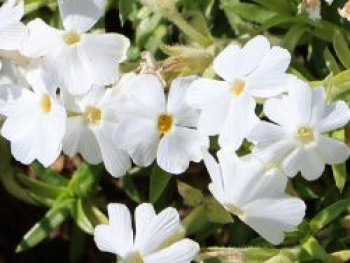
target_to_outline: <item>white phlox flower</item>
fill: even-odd
[[[85,95],[75,97],[65,94],[65,100],[68,113],[67,124],[67,131],[64,138],[63,149],[64,153],[71,157],[75,156],[79,152],[85,160],[91,164],[97,164],[103,162],[107,171],[114,177],[120,177],[125,175],[127,171],[131,166],[131,162],[127,152],[116,147],[112,139],[112,135],[114,131],[118,126],[118,115],[115,108],[118,103],[118,96],[112,96],[111,90],[107,90],[103,87],[96,86]]]
[[[350,1],[347,1],[342,8],[338,8],[338,12],[340,16],[348,20],[349,22],[350,20]]]
[[[204,161],[210,175],[212,181],[209,185],[209,189],[213,195],[223,206],[226,210],[239,217],[242,221],[253,229],[261,236],[268,241],[275,245],[282,243],[284,236],[284,232],[294,231],[304,218],[306,208],[303,201],[285,194],[285,190],[287,183],[287,177],[278,169],[272,166],[268,167],[261,162],[252,158],[248,161],[244,161],[238,158],[233,151],[222,150],[218,152],[219,163],[208,153],[204,153]]]
[[[146,167],[152,164],[156,158],[159,166],[164,170],[170,173],[175,174],[183,173],[189,166],[190,161],[199,162],[202,158],[202,148],[209,148],[209,138],[197,130],[198,112],[187,105],[184,100],[185,93],[188,87],[195,79],[195,77],[178,78],[172,82],[167,99],[166,99],[161,81],[153,74],[141,74],[129,81],[130,88],[126,95],[128,101],[124,105],[124,118],[121,122],[114,136],[115,143],[124,149],[126,149],[135,163],[139,166]]]
[[[210,136],[219,134],[219,143],[221,147],[228,147],[235,150],[239,148],[244,140],[249,134],[258,121],[258,118],[255,113],[256,104],[255,99],[260,98],[264,99],[276,96],[282,94],[285,90],[286,83],[292,78],[285,73],[290,63],[291,57],[289,52],[285,49],[275,46],[271,47],[269,41],[264,36],[257,36],[251,40],[242,48],[237,45],[230,45],[215,58],[213,66],[215,71],[224,81],[201,78],[197,80],[192,84],[187,93],[186,99],[190,106],[201,110],[201,113],[198,126],[201,131]]]
[[[31,86],[32,90],[20,88],[14,99],[10,99],[1,107],[0,112],[7,118],[2,127],[1,134],[11,142],[11,151],[15,159],[25,164],[30,164],[36,159],[46,167],[52,164],[60,154],[62,146],[62,140],[65,133],[66,121],[66,112],[62,102],[56,95],[56,88],[49,80],[44,78],[39,74],[33,74],[28,80]],[[14,87],[9,87],[12,92],[19,88]]]
[[[119,256],[123,263],[189,263],[195,258],[199,251],[199,245],[195,242],[189,239],[182,239],[171,244],[167,244],[169,240],[181,230],[179,215],[177,211],[173,208],[167,208],[158,214],[156,214],[152,205],[145,203],[138,206],[135,211],[135,235],[133,231],[130,212],[126,206],[121,204],[108,204],[109,225],[100,225],[95,228],[94,235],[95,243],[101,251],[113,253]]]
[[[325,134],[344,126],[350,121],[350,110],[346,103],[342,101],[327,104],[325,90],[323,87],[311,89],[306,83],[300,82],[300,84],[290,89],[289,95],[278,99],[277,98],[269,99],[264,106],[264,113],[274,123],[270,123],[263,121],[257,125],[249,137],[256,147],[254,154],[267,161],[279,164],[280,166],[288,176],[293,177],[300,171],[303,177],[309,180],[314,180],[320,177],[324,170],[326,164],[336,164],[344,162],[350,155],[350,148],[343,142],[330,138]]]
[[[34,58],[43,57],[47,70],[54,72],[58,82],[62,87],[68,89],[69,92],[75,95],[80,95],[90,90],[94,84],[102,86],[115,83],[119,77],[119,63],[125,60],[127,51],[130,44],[129,40],[123,35],[111,33],[109,34],[89,34],[87,33],[103,14],[105,4],[106,0],[58,0],[60,11],[64,26],[64,30],[60,30],[53,28],[46,24],[40,19],[35,19],[28,24],[29,34],[29,38],[24,44],[21,50],[25,56]]]
[[[28,35],[27,29],[24,24],[20,22],[21,19],[24,13],[24,1],[11,0],[7,0],[0,8],[0,50],[17,50]]]

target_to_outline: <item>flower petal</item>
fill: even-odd
[[[102,157],[106,170],[114,177],[121,177],[125,175],[127,171],[131,168],[131,162],[129,157],[126,151],[121,150],[116,147],[113,143],[112,135],[116,128],[117,124],[107,121],[103,121],[100,128],[96,129],[95,133],[99,146],[101,150]]]
[[[143,204],[138,205],[136,209],[135,210],[135,224],[136,230],[135,241],[135,245],[136,247],[140,247],[144,241],[144,237],[147,233],[150,222],[152,222],[156,217],[156,213],[152,204],[147,203],[143,203]]]
[[[325,136],[321,135],[319,139],[319,143],[317,147],[319,152],[326,164],[332,165],[335,164],[339,164],[344,162],[349,158],[350,154],[350,149],[344,142],[329,138]]]
[[[198,119],[199,115],[197,111],[189,106],[185,101],[185,97],[188,87],[198,78],[191,76],[193,77],[178,78],[173,81],[168,95],[167,113],[172,114],[175,118],[175,124],[180,126],[193,127],[197,127]]]
[[[132,159],[136,164],[140,166],[145,167],[149,166],[156,158],[159,140],[159,134],[157,130],[156,123],[149,120],[135,117],[131,117],[120,123],[113,136],[115,144],[118,148],[126,150],[130,155]]]
[[[130,44],[129,39],[122,35],[118,34],[85,34],[77,50],[83,66],[87,74],[89,74],[92,84],[99,85],[109,85],[115,83],[119,78],[118,65],[126,59],[126,54]]]
[[[340,101],[328,106],[327,111],[323,119],[318,122],[317,126],[321,133],[331,132],[329,131],[335,130],[344,126],[349,122],[350,118],[350,110],[347,104],[343,101]]]
[[[51,53],[52,51],[56,51],[63,47],[64,44],[62,36],[62,32],[46,24],[43,20],[39,19],[35,19],[28,23],[27,27],[29,31],[29,36],[27,40],[23,44],[21,50],[22,54],[28,57],[34,58],[38,58],[46,55]]]
[[[195,242],[189,239],[184,239],[177,242],[168,247],[148,256],[144,258],[145,263],[155,263],[159,262],[166,263],[189,263],[193,261],[198,253],[200,249],[199,245]]]
[[[150,221],[148,223],[148,227],[144,229],[144,235],[138,239],[140,241],[135,248],[140,251],[144,255],[148,255],[158,250],[161,246],[166,241],[179,231],[180,225],[180,220],[178,212],[173,208],[166,208]]]
[[[157,154],[157,162],[160,167],[164,170],[170,173],[175,174],[179,174],[184,172],[188,169],[190,161],[199,162],[202,158],[202,152],[209,147],[209,139],[198,131],[197,130],[181,127],[175,127],[173,132],[164,136],[160,141]]]
[[[240,218],[248,225],[261,235],[265,239],[275,245],[282,243],[284,236],[284,232],[292,231],[296,229],[297,225],[301,223],[305,214],[306,206],[302,200],[295,198],[283,198],[281,199],[260,199],[253,202],[244,207],[245,214]]]
[[[100,250],[104,252],[108,252],[116,254],[122,257],[126,257],[132,250],[133,244],[133,231],[132,229],[130,212],[126,206],[121,204],[108,204],[109,225],[99,225],[95,228],[94,235],[94,239],[97,246]]]
[[[246,94],[241,95],[243,96],[233,99],[223,127],[219,137],[219,143],[222,148],[231,148],[236,151],[241,145],[244,139],[248,137],[252,130],[258,122],[258,118],[255,113],[256,104],[254,100]]]
[[[91,164],[98,164],[102,162],[102,157],[100,148],[97,140],[94,133],[88,128],[84,122],[83,118],[79,116],[75,117],[71,117],[67,119],[67,131],[65,137],[64,136],[63,149],[64,153],[71,157],[75,156],[76,154],[80,153],[87,162]]]
[[[105,5],[107,0],[58,0],[58,6],[59,4],[60,11],[64,26],[67,31],[71,31],[80,33],[85,32],[92,28],[93,26],[99,19],[103,14]]]

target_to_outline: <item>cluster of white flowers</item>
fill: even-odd
[[[290,52],[280,47],[271,46],[266,37],[256,36],[243,47],[233,44],[225,49],[214,59],[213,69],[222,80],[215,80],[194,76],[177,78],[172,82],[168,92],[160,75],[153,71],[120,75],[119,64],[126,59],[126,54],[130,44],[127,38],[118,34],[87,33],[104,13],[105,0],[58,0],[64,28],[60,30],[51,27],[38,18],[25,25],[19,21],[23,15],[23,1],[8,0],[0,9],[0,113],[4,119],[0,134],[11,142],[11,150],[15,159],[25,164],[38,160],[45,166],[51,165],[63,151],[68,156],[79,154],[90,164],[104,163],[107,171],[114,177],[124,176],[134,163],[142,167],[150,166],[154,161],[164,170],[175,175],[187,171],[190,163],[204,160],[212,180],[209,189],[217,200],[229,211],[238,217],[271,243],[278,244],[283,241],[284,233],[295,229],[305,216],[305,206],[302,200],[290,196],[285,193],[288,176],[293,178],[299,171],[307,180],[314,180],[320,177],[326,164],[335,164],[343,162],[350,156],[350,148],[342,142],[329,138],[326,134],[347,124],[350,119],[350,110],[344,102],[327,103],[323,87],[312,89],[304,82],[287,73],[291,58]],[[109,205],[110,224],[96,228],[96,242],[101,250],[116,253],[126,262],[190,262],[199,250],[197,243],[186,239],[164,246],[164,242],[180,230],[179,216],[176,211],[170,208],[157,215],[149,204],[143,204],[136,209],[135,221],[137,233],[134,241],[129,212],[124,205]],[[209,136],[217,136],[221,149],[218,154],[219,164],[209,153]],[[240,159],[235,153],[246,140],[250,141],[254,146],[252,153]],[[273,122],[261,121],[256,113],[258,102],[264,102],[263,113]]]

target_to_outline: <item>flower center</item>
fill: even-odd
[[[79,41],[80,43],[80,36],[75,32],[70,32],[66,34],[65,34],[63,38],[64,40],[67,45],[73,45],[78,43]]]
[[[314,141],[315,140],[313,130],[311,128],[305,127],[300,127],[297,132],[297,136],[301,143],[306,144],[308,144]]]
[[[172,128],[173,124],[173,117],[170,115],[160,115],[158,118],[158,130],[161,134],[165,134],[169,132]]]
[[[90,124],[96,125],[100,124],[101,120],[101,110],[97,108],[90,106],[88,106],[85,111],[84,113],[84,117],[87,123]]]
[[[235,80],[235,81],[233,85],[232,92],[234,96],[240,96],[243,92],[245,88],[245,82],[243,80],[239,79]]]
[[[144,261],[140,253],[139,252],[135,252],[137,253],[132,254],[128,262],[129,263],[144,263]]]
[[[49,95],[46,94],[42,96],[40,104],[42,109],[44,113],[49,113],[51,110],[51,99]]]

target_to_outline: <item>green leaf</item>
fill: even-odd
[[[16,176],[21,184],[28,188],[28,191],[33,193],[37,195],[37,196],[41,196],[54,199],[56,198],[65,191],[65,188],[58,187],[39,181],[35,179],[31,179],[27,176],[23,174],[17,174]]]
[[[222,5],[223,9],[227,12],[231,12],[236,14],[242,18],[248,21],[254,22],[259,24],[263,24],[264,23],[276,15],[276,13],[265,9],[254,4],[243,3],[230,1],[231,0],[221,0]]]
[[[300,39],[304,34],[307,28],[306,29],[306,25],[295,25],[291,27],[284,37],[282,42],[282,46],[283,46],[289,50],[289,51],[293,51],[297,45]]]
[[[185,17],[188,22],[193,28],[204,36],[210,39],[212,39],[212,36],[207,24],[206,20],[202,13],[198,11],[191,11],[186,13],[185,12]]]
[[[206,211],[206,215],[209,221],[212,222],[221,224],[225,224],[232,223],[233,219],[231,215],[227,210],[223,208],[224,207],[213,198],[207,198],[204,202],[205,209]]]
[[[320,260],[323,262],[329,260],[330,256],[313,236],[310,236],[304,240],[301,245],[302,251],[301,249],[300,259],[305,260]]]
[[[333,72],[335,74],[341,73],[337,62],[333,55],[328,48],[325,48],[324,53],[323,53],[326,64],[330,72]]]
[[[348,69],[350,69],[350,51],[346,40],[342,33],[341,33],[337,31],[334,36],[333,41],[333,45],[338,58],[344,66],[345,67]]]
[[[133,12],[134,0],[119,0],[119,14],[120,20],[122,24],[123,25],[128,18],[131,13]]]
[[[316,233],[322,229],[328,224],[334,220],[342,213],[350,207],[350,198],[348,199],[341,200],[327,207],[317,214],[309,223],[312,233]]]
[[[142,203],[143,198],[142,197],[140,192],[134,182],[131,174],[127,174],[127,175],[121,178],[121,184],[123,189],[130,199],[137,203]]]
[[[34,162],[31,166],[37,178],[49,184],[56,186],[60,186],[64,187],[68,185],[69,180],[65,178],[61,175],[60,174],[53,171],[49,168],[46,168],[38,162]]]
[[[103,166],[101,165],[89,165],[84,163],[79,166],[79,167],[75,173],[74,173],[72,178],[69,184],[68,188],[72,190],[75,195],[79,197],[86,197],[90,195],[92,190],[93,191],[94,191],[96,186],[97,186],[100,176],[101,175],[103,170]]]
[[[339,189],[340,193],[342,193],[345,185],[346,183],[347,178],[346,163],[342,163],[342,164],[333,165],[332,168],[333,174],[336,184],[337,188]]]
[[[318,195],[313,192],[304,182],[300,182],[299,180],[294,180],[293,182],[292,180],[293,187],[295,191],[299,194],[302,199],[317,199],[319,198]]]
[[[204,197],[201,191],[187,184],[180,181],[178,181],[177,184],[179,193],[184,200],[185,204],[190,205],[188,206],[194,207],[198,205],[203,201]]]
[[[80,198],[76,200],[72,206],[71,213],[72,217],[76,223],[80,228],[80,229],[89,234],[93,234],[94,228],[94,223],[92,222],[91,215],[89,212],[88,203],[83,200]]]
[[[152,204],[155,204],[159,199],[164,192],[168,185],[172,177],[172,175],[168,173],[163,170],[156,164],[154,164],[151,174],[150,179],[150,190],[149,199]]]
[[[57,228],[68,218],[69,212],[70,203],[67,203],[63,206],[55,207],[48,211],[44,218],[41,220],[30,229],[24,237],[23,239],[17,247],[16,250],[17,253],[23,252],[35,246],[48,237],[51,232]]]
[[[274,12],[289,14],[293,14],[293,9],[289,2],[290,2],[289,0],[285,1],[286,0],[253,0],[254,2],[259,4],[269,10],[276,11]]]

